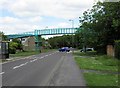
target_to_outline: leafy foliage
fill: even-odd
[[[6,41],[7,40],[7,36],[5,36],[3,32],[0,32],[0,37],[2,41]]]
[[[116,40],[118,41],[115,41],[115,57],[119,59],[120,59],[120,40]]]
[[[73,43],[72,37],[74,37],[74,35],[62,35],[64,36],[60,36],[54,37],[49,39],[48,41],[50,44],[52,49],[53,48],[58,48],[66,46],[71,47],[72,47],[72,43],[73,45],[72,41]],[[75,43],[74,44],[75,46]]]
[[[88,10],[83,13],[83,17],[78,17],[81,19],[79,20],[82,28],[83,29],[79,32],[80,38],[79,42],[80,40],[84,46],[94,46],[94,48],[96,48],[98,52],[107,53],[105,52],[106,50],[106,45],[110,44],[113,45],[114,45],[114,40],[119,40],[120,38],[120,29],[119,31],[120,25],[120,9],[119,11],[120,6],[120,2],[113,2],[115,3],[107,2],[102,2],[104,3],[99,2],[93,6],[91,10]]]
[[[22,47],[21,41],[17,39],[13,39],[12,42],[9,43],[9,53],[14,54],[15,54],[17,49],[19,50],[23,50]]]
[[[10,42],[9,45],[9,53],[11,54],[15,54],[16,53],[16,49],[18,45],[18,43],[14,42]]]
[[[13,46],[17,49],[20,49],[21,51],[22,47],[22,44],[20,40],[15,38],[14,40],[13,38],[12,42],[15,44],[16,42],[16,46]]]

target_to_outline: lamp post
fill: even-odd
[[[73,22],[72,23],[72,28],[74,28],[74,20],[70,19],[69,21]]]
[[[74,38],[72,33],[72,50],[74,48]],[[74,20],[70,19],[69,21],[73,22],[72,23],[72,28],[74,28]],[[71,51],[75,52],[74,51],[74,50]],[[72,31],[73,33],[73,30]]]

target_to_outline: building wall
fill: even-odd
[[[31,51],[35,50],[35,40],[33,36],[31,37],[23,38],[22,41],[23,46],[23,50],[27,51]]]

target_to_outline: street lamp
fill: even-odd
[[[74,38],[72,33],[72,48],[74,48]],[[74,20],[70,19],[69,21],[73,22],[72,23],[72,28],[74,28]],[[73,33],[73,30],[72,31]],[[73,51],[74,53],[74,50]]]
[[[74,20],[70,19],[69,21],[73,22],[72,23],[72,28],[74,28]]]
[[[47,26],[44,28],[47,29],[49,27]]]

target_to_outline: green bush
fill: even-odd
[[[16,53],[16,49],[14,48],[9,48],[9,53],[11,54],[15,54]]]
[[[119,59],[120,59],[120,40],[116,40],[118,41],[115,41],[115,57]]]
[[[15,42],[10,42],[9,45],[9,53],[11,54],[15,54],[16,52],[16,47],[19,45]]]
[[[103,45],[97,45],[95,48],[95,49],[97,52],[97,54],[106,54],[106,47],[103,43]]]

